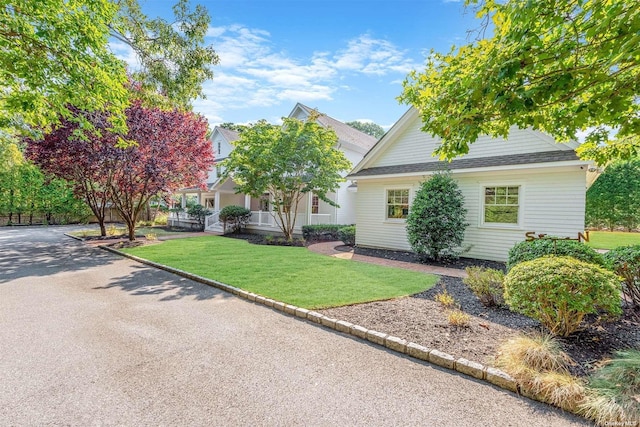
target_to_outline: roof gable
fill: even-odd
[[[346,124],[321,112],[316,122],[326,128],[331,128],[336,134],[340,142],[350,144],[365,152],[369,151],[376,143],[377,139]],[[298,102],[288,117],[302,120],[307,118],[311,113],[314,110]]]
[[[373,148],[354,169],[350,175],[358,175],[359,171],[366,169],[408,165],[411,164],[442,163],[432,154],[440,143],[441,139],[430,135],[421,130],[423,124],[417,110],[411,107],[378,142]],[[515,156],[539,153],[556,152],[568,152],[573,153],[577,143],[558,144],[550,136],[534,130],[512,128],[508,140],[486,136],[481,136],[477,141],[470,145],[469,153],[456,159],[452,163],[462,160],[495,158],[502,156]]]

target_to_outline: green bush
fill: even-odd
[[[346,245],[350,246],[354,246],[355,244],[355,239],[356,227],[354,226],[349,226],[338,229],[338,233],[339,239]]]
[[[439,260],[443,258],[457,258],[460,253],[456,250],[462,243],[467,224],[465,221],[466,211],[463,206],[464,198],[456,182],[449,172],[437,172],[421,185],[411,206],[407,219],[407,234],[408,240],[414,252],[424,259],[430,259]]]
[[[204,230],[204,224],[206,216],[211,215],[212,212],[203,206],[199,204],[195,204],[190,206],[187,210],[187,214],[192,218],[196,220],[199,226],[199,229]]]
[[[627,301],[636,307],[640,307],[640,245],[631,245],[616,248],[608,252],[604,255],[604,259],[617,275],[623,277],[623,292]]]
[[[522,262],[514,266],[505,277],[505,301],[512,310],[538,320],[555,335],[568,336],[577,329],[586,314],[595,313],[602,310],[613,315],[621,314],[620,282],[617,276],[604,268],[569,257],[561,256],[546,256],[530,261]]]
[[[482,304],[489,307],[494,306],[499,306],[504,304],[504,273],[498,270],[479,267],[469,267],[465,269],[469,277],[464,278],[463,281],[479,299]]]
[[[548,255],[565,256],[569,256],[585,262],[602,266],[606,265],[603,256],[592,248],[582,243],[575,240],[567,240],[546,238],[544,239],[536,239],[532,241],[523,241],[516,244],[509,250],[507,264],[507,270],[509,270],[518,263],[525,261],[530,261]]]
[[[638,401],[640,394],[640,350],[633,349],[616,352],[613,359],[591,375],[588,382],[588,392],[587,397],[581,408],[586,417],[592,419],[600,425],[635,425],[640,418],[640,405]]]
[[[234,205],[226,206],[220,210],[219,216],[219,220],[223,222],[223,232],[226,232],[228,228],[232,232],[243,230],[242,229],[249,223],[251,216],[251,211],[241,206]]]
[[[302,231],[303,237],[306,241],[328,241],[341,240],[337,232],[342,228],[346,227],[349,225],[331,224],[321,224],[319,225],[306,225],[302,227]]]

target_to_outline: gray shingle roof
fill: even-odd
[[[369,176],[401,174],[413,173],[430,172],[445,169],[452,170],[519,165],[579,160],[574,150],[557,150],[544,152],[508,155],[478,158],[463,158],[454,160],[451,162],[442,161],[386,166],[374,167],[361,170],[354,174],[349,175],[348,178],[353,178]]]
[[[363,148],[368,151],[376,144],[377,140],[376,138],[358,130],[323,113],[320,116],[317,120],[318,123],[325,127],[333,129],[336,133],[339,139]],[[314,110],[300,103],[299,105],[309,113]]]
[[[223,137],[229,142],[235,141],[235,140],[239,139],[239,133],[235,131],[224,128],[217,126],[218,130]]]

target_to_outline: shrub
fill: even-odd
[[[468,275],[463,281],[479,299],[482,304],[489,307],[504,305],[504,273],[498,270],[479,267],[467,267],[466,271]]]
[[[219,215],[219,220],[223,222],[223,232],[226,232],[228,227],[232,233],[233,232],[242,230],[249,223],[251,216],[251,211],[241,206],[231,205],[221,209]]]
[[[434,299],[444,307],[446,308],[450,308],[455,306],[456,305],[456,301],[454,297],[449,294],[445,288],[443,291],[435,295]]]
[[[346,245],[350,246],[354,246],[355,244],[355,239],[356,227],[354,226],[346,226],[348,227],[343,227],[338,230],[338,235],[340,240]]]
[[[449,324],[453,326],[460,327],[469,327],[470,315],[458,309],[454,309],[449,311],[447,316]]]
[[[308,241],[327,241],[342,240],[339,236],[338,231],[342,228],[346,227],[349,225],[329,224],[321,224],[319,225],[306,225],[302,227],[303,238]]]
[[[577,329],[586,314],[596,313],[599,309],[617,316],[621,313],[620,300],[620,283],[617,276],[604,268],[569,257],[546,256],[535,260],[522,262],[514,266],[505,277],[505,300],[511,309],[538,320],[555,335],[568,336]]]
[[[500,345],[495,364],[514,378],[519,384],[522,390],[532,394],[544,401],[570,411],[575,411],[584,400],[585,390],[583,382],[569,374],[568,366],[574,362],[563,350],[559,342],[549,334],[541,334],[530,337],[522,336],[513,338]]]
[[[640,245],[630,245],[616,248],[606,253],[604,257],[606,261],[616,274],[624,279],[623,284],[623,291],[626,300],[637,307],[640,307]]]
[[[425,259],[439,260],[443,258],[458,258],[459,252],[455,249],[462,244],[467,223],[465,221],[466,211],[463,207],[464,199],[461,191],[449,172],[438,172],[422,184],[415,197],[407,218],[407,237],[414,252]]]
[[[196,220],[200,230],[204,230],[205,222],[205,218],[212,213],[212,212],[203,206],[199,204],[195,204],[190,206],[187,210],[187,214],[192,218]]]
[[[525,261],[530,261],[548,255],[569,256],[585,262],[602,266],[606,266],[603,256],[590,247],[580,242],[573,240],[567,240],[544,238],[531,241],[519,242],[510,249],[508,255],[507,270],[509,270],[518,263]]]
[[[640,418],[640,365],[640,350],[617,351],[614,358],[590,376],[588,384],[588,391],[586,401],[580,408],[586,417],[594,420],[599,425],[615,424],[620,425],[634,425]]]

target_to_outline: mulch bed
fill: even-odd
[[[482,305],[477,298],[459,278],[442,276],[438,284],[430,290],[408,297],[321,310],[325,315],[341,319],[408,340],[432,348],[446,352],[457,358],[462,357],[482,363],[491,365],[501,343],[513,336],[544,331],[539,322],[504,308],[488,308]],[[606,322],[593,316],[587,319],[594,324],[584,325],[583,329],[566,338],[559,338],[565,350],[576,363],[571,369],[575,375],[583,376],[589,374],[598,362],[611,356],[614,351],[630,348],[640,348],[640,312],[627,308],[623,316],[615,322]],[[472,316],[468,327],[456,327],[449,324],[446,310],[434,297],[445,290],[457,300],[462,311]],[[416,263],[420,262],[414,253],[356,248],[354,253]],[[459,268],[476,265],[504,270],[504,263],[462,258],[460,260],[436,264],[440,266]]]

